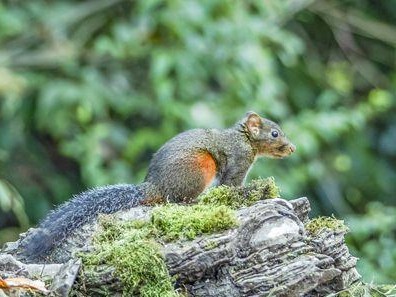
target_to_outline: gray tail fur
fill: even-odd
[[[139,204],[144,198],[144,191],[140,185],[126,185],[115,185],[96,188],[82,193],[74,197],[54,210],[39,224],[38,228],[28,233],[21,243],[20,255],[29,261],[44,261],[54,248],[59,246],[77,229],[90,222],[97,217],[98,214],[108,214],[131,208]]]

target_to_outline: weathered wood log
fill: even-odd
[[[350,255],[344,241],[345,230],[324,229],[314,234],[307,231],[304,224],[307,223],[310,206],[307,198],[300,198],[295,200],[271,199],[260,201],[249,207],[242,208],[236,212],[239,222],[238,227],[216,234],[201,236],[191,241],[179,241],[162,245],[162,250],[169,273],[176,278],[176,287],[181,288],[191,296],[323,296],[347,288],[361,277],[355,269],[356,259]],[[28,277],[33,275],[32,268],[36,271],[43,269],[47,277],[54,279],[51,289],[59,295],[66,296],[77,274],[78,263],[74,258],[65,264],[52,264],[48,265],[26,264],[16,261],[13,257],[2,254],[0,258],[0,276],[22,274]],[[81,296],[97,296],[105,290],[113,296],[121,295],[123,286],[114,268],[104,264],[88,274],[81,270],[75,294]],[[85,227],[70,239],[66,249],[58,250],[55,255],[59,260],[68,258],[77,249],[86,249],[93,232],[98,229],[97,224]],[[148,219],[152,210],[150,207],[138,207],[116,215],[121,219]],[[6,246],[5,253],[15,254],[18,248],[18,242]],[[64,283],[61,279],[68,279]],[[47,272],[52,269],[52,273]]]

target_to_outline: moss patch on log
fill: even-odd
[[[170,241],[180,239],[186,239],[191,240],[202,234],[209,234],[223,231],[231,228],[237,226],[236,212],[229,207],[222,205],[218,206],[201,204],[189,206],[169,204],[154,209],[148,227],[153,229],[157,237],[161,237],[163,240]]]
[[[202,234],[209,234],[223,231],[237,226],[237,220],[235,210],[228,206],[208,204],[187,205],[167,204],[154,208],[148,221],[137,220],[131,221],[118,221],[111,216],[102,216],[99,220],[102,230],[94,238],[94,251],[80,255],[83,261],[85,274],[91,269],[95,269],[96,265],[105,264],[110,265],[116,269],[116,274],[123,284],[123,295],[148,297],[163,296],[167,297],[182,296],[173,287],[174,281],[168,272],[163,258],[160,252],[161,247],[158,241],[169,241],[181,239],[191,240]]]
[[[309,233],[313,235],[317,235],[321,233],[322,231],[329,230],[340,232],[348,232],[348,228],[345,224],[343,220],[338,219],[333,216],[329,217],[324,216],[320,216],[311,220],[305,224],[305,228]]]
[[[238,187],[222,185],[223,186],[215,187],[210,189],[199,197],[199,203],[203,204],[218,205],[225,205],[235,209],[252,205],[260,200],[275,198],[280,197],[280,191],[276,184],[273,176],[268,178],[262,179],[262,178],[253,180],[245,186],[238,186]]]
[[[160,252],[160,246],[151,236],[149,228],[142,228],[140,223],[135,221],[125,222],[120,223],[109,216],[105,216],[100,219],[100,223],[103,229],[94,239],[94,251],[87,253],[81,254],[84,266],[84,273],[89,273],[101,264],[110,265],[115,268],[115,272],[117,276],[121,281],[123,285],[123,296],[140,296],[148,297],[161,296],[172,297],[181,296],[173,289],[173,282],[166,267],[163,257]]]

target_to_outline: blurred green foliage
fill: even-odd
[[[358,269],[368,282],[385,283],[395,282],[396,278],[396,250],[395,245],[396,223],[396,207],[385,206],[378,202],[372,202],[367,205],[367,211],[362,215],[351,215],[347,220],[348,225],[353,232],[348,235],[347,242],[348,245],[356,254],[361,253],[361,258],[358,262]]]
[[[7,0],[0,4],[0,227],[0,242],[6,240],[5,234],[14,234],[27,228],[27,216],[33,225],[53,207],[85,188],[108,183],[139,183],[143,178],[151,155],[167,140],[181,131],[195,127],[223,127],[233,124],[248,110],[254,110],[280,123],[288,135],[297,145],[297,153],[284,160],[259,160],[249,177],[274,175],[282,190],[283,197],[292,198],[304,195],[311,198],[315,214],[335,214],[339,217],[351,217],[351,245],[362,259],[359,264],[368,281],[376,274],[379,281],[395,280],[396,263],[394,230],[387,225],[396,216],[389,206],[395,205],[396,182],[395,59],[396,37],[396,1],[344,0],[319,1],[305,0],[284,1],[268,0],[141,0],[37,1]]]

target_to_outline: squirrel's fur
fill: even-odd
[[[40,223],[39,227],[28,233],[21,243],[21,255],[30,261],[40,261],[45,259],[55,247],[59,246],[77,229],[96,218],[99,213],[107,214],[128,209],[143,204],[148,204],[162,201],[179,202],[191,202],[210,185],[241,185],[245,178],[250,167],[258,156],[283,157],[293,153],[296,148],[285,136],[277,124],[269,120],[262,118],[254,112],[248,112],[244,118],[233,127],[226,129],[195,129],[184,132],[176,136],[163,145],[153,157],[149,167],[145,182],[139,185],[116,185],[97,188],[79,194],[53,211]]]

